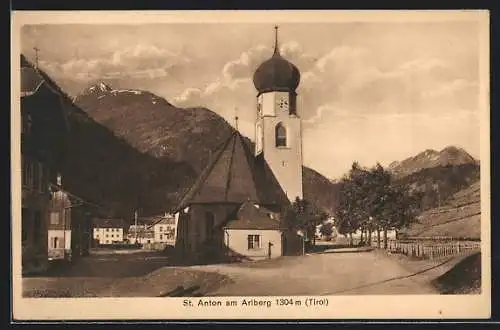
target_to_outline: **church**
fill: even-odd
[[[300,73],[296,66],[282,57],[279,50],[278,33],[276,26],[274,49],[273,55],[261,64],[254,73],[253,80],[257,93],[256,100],[255,145],[252,150],[251,142],[243,137],[236,128],[225,141],[214,151],[207,165],[189,191],[185,195],[176,209],[179,220],[176,247],[183,260],[201,261],[230,260],[252,260],[269,259],[287,255],[303,255],[303,242],[294,229],[288,227],[283,219],[282,212],[297,198],[303,198],[302,175],[302,151],[301,120],[297,111],[297,97],[296,90],[300,81]]]

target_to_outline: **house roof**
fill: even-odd
[[[151,225],[171,225],[175,224],[175,218],[172,216],[166,216],[168,217],[163,216],[158,218],[157,218],[155,222]]]
[[[25,66],[21,68],[21,91],[22,95],[30,95],[35,93],[38,89],[44,82],[43,78],[38,74],[34,68]]]
[[[177,209],[178,210],[192,204],[219,203],[241,203],[248,201],[262,205],[283,205],[289,203],[289,201],[267,163],[262,156],[255,157],[248,144],[237,130],[234,130],[230,136],[213,155],[197,180],[182,200]]]
[[[261,207],[257,207],[256,205],[251,202],[244,202],[238,210],[236,219],[229,221],[224,228],[229,229],[250,229],[273,230],[278,230],[282,229],[281,223],[278,219],[274,217],[273,213]]]
[[[128,227],[124,220],[120,218],[93,218],[92,222],[93,226],[93,227],[100,228],[123,228]]]
[[[71,97],[61,89],[58,85],[49,75],[39,68],[35,68],[35,66],[27,59],[25,55],[21,54],[20,59],[22,71],[21,72],[21,91],[24,90],[23,86],[29,89],[31,87],[45,82],[50,89],[58,94],[72,104],[73,102]],[[28,72],[27,77],[23,77],[23,74]]]

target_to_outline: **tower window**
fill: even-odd
[[[276,147],[285,147],[287,144],[286,129],[281,122],[276,125],[275,131],[276,143]]]

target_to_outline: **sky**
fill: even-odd
[[[339,179],[355,160],[368,167],[380,162],[384,166],[428,149],[440,150],[450,145],[461,147],[478,159],[480,154],[479,69],[479,23],[474,21],[416,22],[359,22],[279,23],[279,44],[282,56],[295,64],[302,74],[298,90],[298,112],[303,124],[303,163],[332,179]],[[274,24],[212,23],[173,23],[169,24],[115,25],[80,24],[26,25],[21,29],[21,51],[31,60],[35,59],[34,47],[38,47],[38,65],[50,75],[71,95],[76,95],[95,82],[102,81],[114,88],[147,90],[180,107],[204,106],[216,112],[233,125],[235,113],[239,118],[238,127],[243,134],[253,139],[256,113],[256,91],[252,81],[253,74],[260,63],[271,56],[274,42]]]

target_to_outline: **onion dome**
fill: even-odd
[[[278,44],[278,40],[277,27],[275,27],[275,43],[274,52],[271,58],[262,63],[255,72],[253,78],[254,85],[259,94],[267,92],[276,91],[295,92],[300,82],[300,73],[298,69],[295,65],[288,61],[280,55]]]

